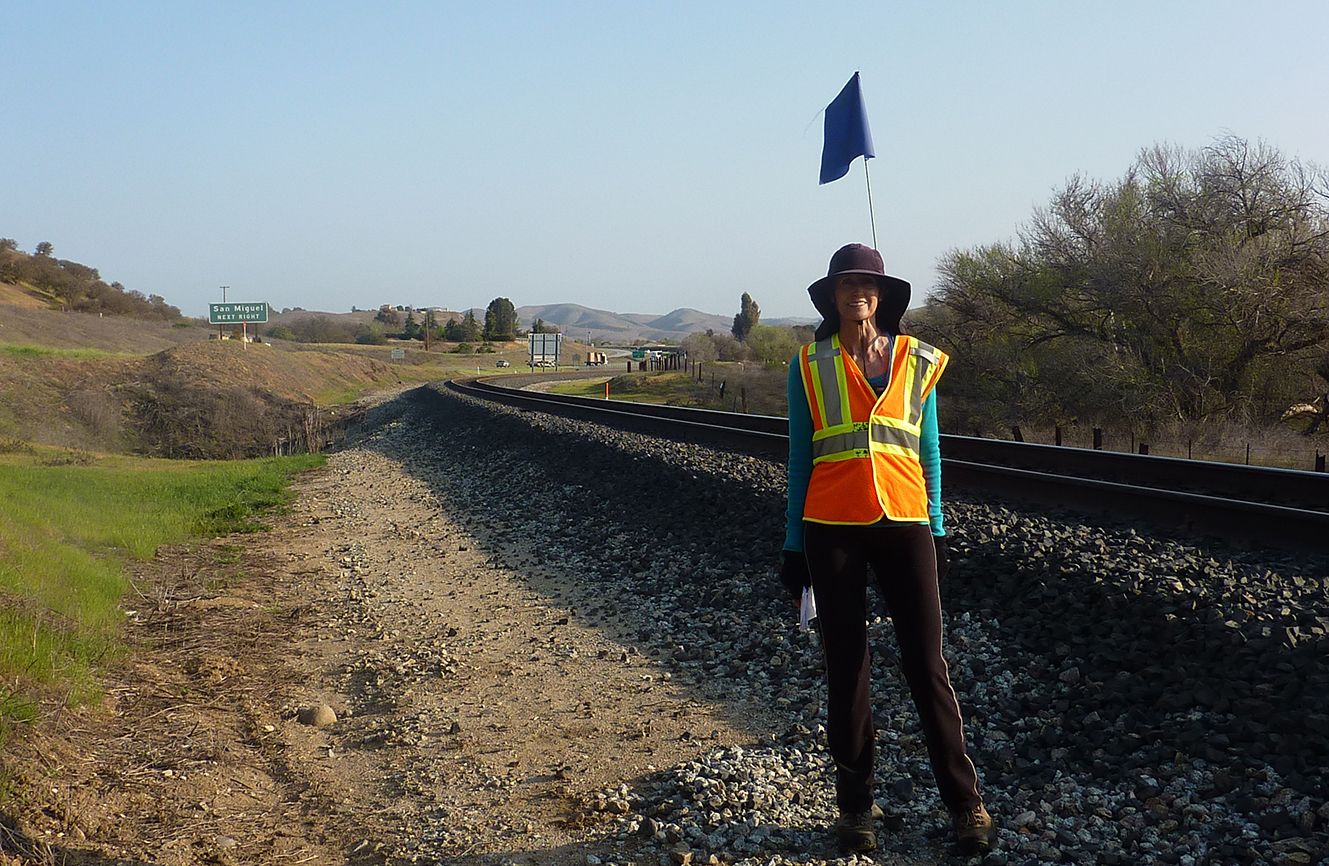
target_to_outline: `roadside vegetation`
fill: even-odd
[[[53,244],[47,241],[38,243],[32,254],[23,253],[12,238],[0,238],[0,282],[19,286],[32,296],[58,309],[169,321],[181,320],[181,311],[158,295],[144,295],[117,282],[105,282],[97,269],[75,261],[60,259],[55,256]]]
[[[0,733],[16,722],[33,719],[43,698],[78,704],[97,697],[97,668],[120,654],[121,599],[132,589],[124,571],[127,561],[149,559],[161,545],[262,528],[259,518],[288,502],[290,477],[323,461],[316,455],[229,462],[189,462],[154,460],[39,447],[12,439],[0,442],[0,578]]]
[[[939,264],[941,282],[928,307],[909,316],[919,334],[950,352],[955,362],[947,376],[943,425],[964,432],[1002,430],[1018,424],[1099,426],[1144,439],[1170,429],[1192,438],[1210,428],[1272,429],[1283,419],[1299,419],[1300,430],[1311,435],[1329,427],[1329,174],[1262,144],[1227,135],[1196,151],[1161,145],[1143,150],[1123,177],[1108,182],[1074,177],[1033,215],[1016,240],[948,253]]]
[[[99,358],[122,358],[139,357],[133,353],[116,352],[93,348],[75,348],[53,347],[23,344],[0,343],[0,353],[19,358],[76,358],[80,359]]]

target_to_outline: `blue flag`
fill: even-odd
[[[859,80],[859,73],[855,72],[839,94],[826,108],[824,123],[824,142],[819,183],[824,184],[840,179],[847,173],[853,160],[859,156],[874,158],[875,154]]]

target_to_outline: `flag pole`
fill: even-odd
[[[868,171],[868,159],[865,155],[864,160],[865,177],[867,188],[867,193],[870,219],[874,249],[878,249],[876,229],[875,228],[875,215],[872,200],[870,181],[870,175]]]

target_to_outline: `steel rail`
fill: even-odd
[[[1329,550],[1329,475],[1167,458],[942,435],[943,471],[948,486],[1075,510],[1105,511],[1125,519],[1141,519],[1193,533],[1220,534],[1276,547],[1291,546],[1321,551]],[[607,424],[618,428],[724,447],[765,457],[782,458],[787,452],[787,422],[784,418],[615,401],[516,390],[480,380],[447,382],[450,389],[483,399]],[[1279,489],[1290,494],[1283,502],[1261,501]]]

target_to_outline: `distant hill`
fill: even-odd
[[[555,304],[517,307],[517,311],[522,327],[529,328],[537,318],[554,325],[573,336],[584,337],[583,331],[591,331],[592,340],[680,340],[692,333],[713,330],[718,333],[729,333],[734,317],[707,313],[688,308],[680,308],[663,315],[644,313],[615,313],[573,304]],[[763,324],[786,326],[815,323],[815,318],[795,318],[761,319]],[[482,321],[484,310],[476,312]]]
[[[617,313],[572,303],[520,306],[516,310],[521,328],[528,329],[539,319],[556,326],[571,337],[585,340],[588,331],[594,341],[680,340],[692,333],[711,329],[719,333],[728,333],[732,325],[732,317],[708,313],[688,308],[679,308],[663,315],[651,313]],[[289,325],[299,320],[321,317],[352,325],[371,322],[377,310],[338,313],[297,309],[290,309],[270,314],[268,326]],[[762,319],[763,323],[777,326],[816,323],[812,318],[784,318],[780,319]],[[446,311],[435,314],[438,321],[459,317],[465,312]],[[480,323],[484,322],[485,308],[477,307],[471,309]]]

